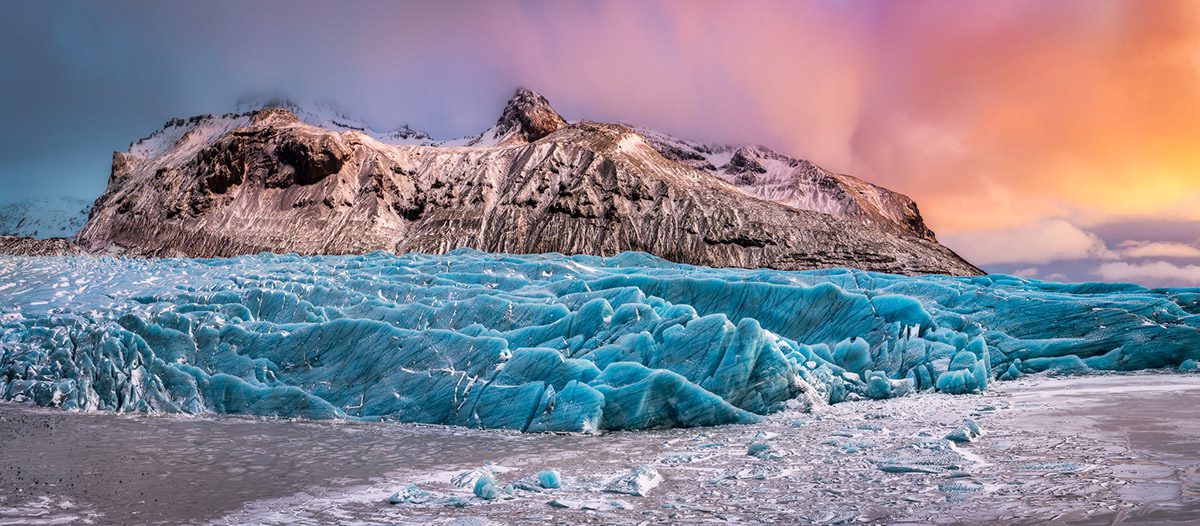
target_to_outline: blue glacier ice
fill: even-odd
[[[556,489],[561,487],[561,476],[558,470],[551,469],[539,472],[535,475],[541,488],[550,489]]]
[[[800,272],[709,268],[675,264],[638,252],[609,257],[545,255],[511,256],[462,250],[443,255],[373,253],[361,256],[309,257],[267,254],[224,259],[0,258],[0,398],[74,410],[203,413],[417,422],[540,432],[580,432],[754,422],[798,398],[836,402],[861,398],[889,398],[924,389],[956,394],[984,391],[992,382],[1044,371],[1076,373],[1186,367],[1200,360],[1200,289],[1149,289],[1129,284],[1058,284],[998,275],[966,278],[897,276],[843,269]]]
[[[478,478],[473,487],[473,493],[478,497],[487,500],[494,500],[499,494],[499,489],[495,480],[492,476],[486,475]]]

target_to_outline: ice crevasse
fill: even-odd
[[[799,272],[709,268],[675,264],[639,252],[614,256],[502,255],[462,250],[443,255],[296,256],[267,254],[224,259],[0,258],[0,398],[76,410],[206,413],[415,422],[543,432],[580,432],[753,422],[795,400],[836,402],[859,398],[889,398],[917,390],[965,393],[985,390],[990,383],[1042,371],[1077,373],[1175,367],[1200,357],[1200,289],[1149,289],[1129,284],[1058,284],[998,275],[968,278],[899,276],[840,269]]]

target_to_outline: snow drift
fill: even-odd
[[[1068,373],[1174,367],[1200,358],[1200,289],[1149,289],[1127,284],[1058,284],[1007,277],[908,277],[840,269],[801,272],[707,268],[676,264],[638,252],[609,257],[545,255],[511,256],[461,250],[438,256],[375,253],[359,256],[258,255],[224,259],[0,258],[0,398],[74,410],[206,413],[402,421],[523,430],[580,432],[752,422],[794,400],[835,402],[862,397],[889,398],[920,389],[962,394],[985,389],[994,381],[1047,370]]]

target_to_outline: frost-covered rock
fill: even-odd
[[[888,452],[883,456],[873,459],[879,470],[888,473],[903,474],[907,473],[926,474],[942,473],[952,477],[961,472],[961,467],[970,461],[947,440],[928,440],[905,445]]]
[[[479,479],[484,478],[490,478],[494,479],[497,472],[497,467],[493,465],[486,466],[459,473],[453,476],[450,481],[452,486],[459,488],[473,488]]]
[[[612,493],[618,493],[644,497],[654,488],[658,486],[663,480],[662,475],[650,465],[641,465],[624,475],[612,481],[605,487],[604,491]]]
[[[755,442],[748,445],[747,450],[747,455],[760,458],[766,458],[771,453],[771,449],[770,445],[764,442]]]
[[[634,507],[626,502],[618,500],[592,500],[570,499],[553,499],[547,503],[550,507],[557,508],[582,510],[601,511],[630,510]]]
[[[907,277],[848,270],[796,272],[692,267],[633,252],[618,256],[498,255],[466,250],[440,256],[376,253],[350,257],[248,256],[228,259],[0,258],[0,398],[66,409],[385,420],[544,432],[583,432],[755,422],[773,412],[852,399],[896,397],[915,389],[958,393],[985,390],[993,380],[1046,371],[1123,371],[1177,367],[1200,356],[1200,289],[1148,289],[1126,284],[1054,284],[1008,277]]]

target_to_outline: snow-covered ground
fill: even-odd
[[[892,524],[1193,524],[1200,520],[1200,423],[1194,409],[1200,401],[1200,374],[1144,373],[1055,378],[1040,375],[1002,384],[985,394],[958,396],[922,393],[891,400],[847,402],[808,413],[784,411],[756,424],[689,429],[618,432],[597,436],[534,434],[403,424],[262,420],[225,417],[131,416],[53,411],[20,404],[0,403],[0,523],[7,524],[335,524],[657,524],[661,523]],[[664,479],[643,497],[604,491],[610,483],[640,466],[649,466]],[[501,494],[493,501],[475,497],[472,482],[481,472],[492,472]],[[984,434],[966,443],[946,440],[968,418],[978,423]],[[538,489],[532,475],[549,469],[561,472],[561,489]],[[388,504],[388,496],[414,485],[425,502]]]

